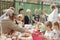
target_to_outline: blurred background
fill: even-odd
[[[26,13],[26,9],[31,9],[31,11],[32,13],[30,14],[33,14],[35,9],[39,9],[39,14],[43,13],[41,11],[43,8],[46,9],[48,14],[52,11],[50,11],[50,6],[52,3],[56,4],[59,10],[59,14],[60,12],[60,0],[0,0],[0,15],[4,14],[2,13],[2,9],[3,10],[8,8],[12,6],[13,7],[15,8],[16,13],[18,13],[19,8],[22,8],[20,7],[24,8],[24,15]]]

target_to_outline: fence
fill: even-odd
[[[48,13],[52,12],[50,10],[50,5],[44,5],[37,3],[38,4],[32,3],[25,2],[21,3],[23,2],[13,0],[11,1],[5,0],[7,1],[0,1],[0,15],[4,14],[2,12],[2,10],[9,8],[11,6],[15,7],[16,12],[18,12],[19,8],[22,7],[24,8],[24,15],[26,13],[26,9],[31,9],[31,11],[32,13],[30,14],[33,14],[35,9],[41,9],[39,13],[41,14],[41,11],[43,8],[49,11],[46,12]],[[60,5],[59,8],[60,10]]]
[[[0,1],[0,15],[4,14],[2,12],[2,10],[9,8],[10,6],[14,6],[14,1],[10,1],[6,0],[8,1],[3,0],[5,1]]]

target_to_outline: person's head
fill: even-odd
[[[29,9],[27,9],[26,12],[28,16],[30,16],[31,10]]]
[[[48,21],[46,23],[45,21],[45,26],[46,30],[49,30],[47,31],[51,30],[52,26],[52,22]]]
[[[16,15],[13,9],[12,8],[11,6],[8,10],[7,8],[6,15],[10,18],[8,19],[14,20],[16,17]]]
[[[14,7],[10,7],[9,9],[15,10]]]
[[[39,10],[37,9],[35,9],[35,14],[37,14]]]
[[[9,7],[11,8],[7,9],[5,13],[6,13],[6,16],[9,16],[9,14],[14,13],[15,13],[14,7]]]
[[[23,20],[23,16],[22,15],[18,15],[17,18],[17,20],[22,21]]]
[[[23,14],[23,10],[25,9],[21,8],[19,10],[19,14]]]
[[[52,12],[56,7],[56,6],[57,5],[53,4],[50,6]]]
[[[59,23],[58,22],[54,22],[53,27],[53,29],[59,29]]]
[[[42,14],[46,14],[46,9],[43,9],[42,12]]]

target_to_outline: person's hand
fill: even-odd
[[[26,28],[23,29],[25,30],[23,31],[28,32],[28,29]]]
[[[31,35],[29,33],[25,33],[24,32],[23,37],[29,37]]]
[[[25,32],[23,33],[30,33],[28,29],[26,28],[24,28]]]

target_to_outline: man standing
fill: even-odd
[[[14,22],[13,22],[16,17],[16,15],[13,12],[11,12],[11,10],[9,12],[7,12],[9,17],[7,19],[4,19],[1,21],[1,25],[2,25],[2,31],[3,33],[6,33],[8,34],[11,33],[12,30],[19,31],[19,32],[25,32],[25,30],[23,28],[21,28],[15,24],[14,24]],[[10,12],[11,12],[11,13]]]

